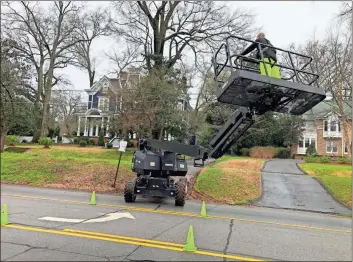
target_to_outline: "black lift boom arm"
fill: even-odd
[[[250,113],[244,108],[242,108],[237,110],[217,133],[214,137],[210,143],[208,148],[203,147],[198,145],[188,145],[176,142],[163,141],[151,139],[144,140],[143,147],[157,148],[164,151],[187,155],[195,158],[204,161],[209,157],[217,159],[223,156],[230,148],[244,133],[254,122]]]

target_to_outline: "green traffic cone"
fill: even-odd
[[[183,251],[194,252],[198,249],[197,248],[195,245],[194,238],[193,227],[191,226],[190,225],[187,237],[186,242],[183,248]]]
[[[206,217],[207,216],[206,211],[206,205],[204,200],[202,203],[202,205],[200,213],[201,218],[202,217]]]
[[[5,225],[9,224],[8,219],[7,204],[4,204],[2,209],[1,212],[1,225]]]
[[[96,198],[95,191],[93,191],[90,202],[89,201],[89,205],[96,205]]]

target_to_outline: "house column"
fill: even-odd
[[[98,137],[99,133],[99,126],[97,123],[96,128],[95,136]]]
[[[80,128],[81,116],[79,116],[78,119],[78,124],[77,135],[79,138],[80,134]]]
[[[87,123],[88,119],[86,115],[85,120],[84,132],[84,136],[85,136],[89,135],[87,133]]]
[[[90,121],[90,126],[89,124],[90,127],[89,136],[93,136],[93,123],[94,122]]]
[[[106,130],[106,135],[104,135],[108,137],[109,123],[109,115],[107,119]]]

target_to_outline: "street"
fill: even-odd
[[[167,261],[198,261],[202,260],[217,261],[240,260],[244,261],[265,260],[311,260],[350,261],[352,255],[351,218],[308,212],[257,207],[247,207],[207,204],[207,218],[198,217],[202,203],[190,201],[182,208],[175,207],[172,200],[155,203],[139,197],[135,203],[126,204],[121,196],[97,194],[97,205],[89,205],[91,193],[36,188],[23,186],[1,185],[1,204],[7,204],[10,225],[2,226],[1,235],[1,261],[25,261],[32,260],[51,261],[55,260],[114,261]],[[193,229],[197,252],[182,251],[191,225]]]

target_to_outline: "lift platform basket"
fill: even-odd
[[[222,44],[214,55],[213,60],[215,75],[215,81],[219,84],[216,93],[219,102],[245,107],[256,107],[258,115],[268,111],[272,111],[294,115],[300,115],[306,112],[326,98],[324,90],[318,87],[316,82],[319,76],[313,73],[311,65],[312,58],[304,55],[259,43],[239,37],[231,36],[226,39],[226,44]],[[277,66],[281,74],[280,78],[269,77],[268,66],[263,66],[262,73],[260,69],[260,64],[274,66],[263,58],[263,50],[266,46],[276,50],[277,56]],[[262,59],[246,57],[239,54],[245,45],[244,44],[256,43]],[[230,47],[237,50],[230,50]],[[235,44],[231,45],[232,40]],[[240,41],[243,44],[241,48]]]

